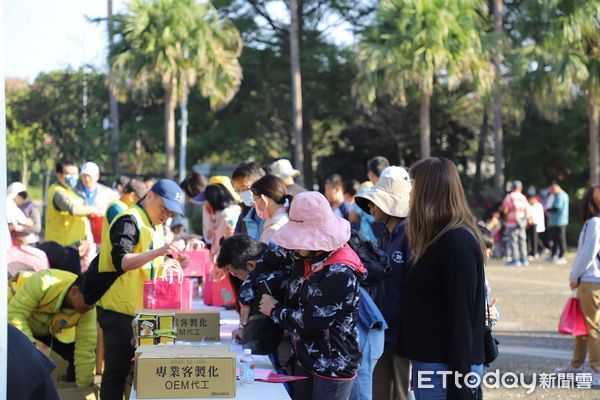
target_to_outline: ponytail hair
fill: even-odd
[[[293,196],[288,193],[285,183],[279,177],[272,175],[265,175],[254,183],[251,187],[251,191],[255,196],[259,196],[263,195],[274,201],[275,203],[286,207],[288,213]]]

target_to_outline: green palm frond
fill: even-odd
[[[375,27],[365,33],[363,41],[359,45],[357,56],[358,72],[356,87],[362,103],[366,105],[374,102],[377,92],[387,93],[396,99],[405,99],[405,88],[410,85],[418,87],[423,93],[432,94],[435,78],[445,81],[450,89],[455,89],[463,82],[468,81],[475,82],[478,91],[482,93],[489,91],[493,80],[493,70],[490,61],[490,55],[482,43],[483,22],[481,15],[487,14],[483,2],[474,0],[382,0],[377,14]]]
[[[147,97],[152,88],[159,84],[165,87],[175,85],[175,92],[181,95],[184,91],[182,85],[191,87],[197,84],[203,96],[209,99],[212,108],[217,109],[227,104],[237,92],[242,78],[242,69],[238,59],[243,48],[241,36],[231,21],[221,19],[212,5],[208,3],[198,3],[194,0],[129,0],[127,11],[118,27],[122,42],[117,45],[118,51],[112,57],[112,78],[116,94],[121,98],[128,93],[137,93]]]

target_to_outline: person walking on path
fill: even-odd
[[[554,198],[551,207],[547,209],[549,216],[548,227],[549,225],[550,236],[553,243],[553,249],[548,261],[559,265],[563,265],[567,262],[565,257],[566,247],[566,228],[569,222],[569,197],[565,191],[561,188],[557,182],[553,182],[549,189]]]
[[[589,364],[592,371],[592,386],[600,385],[600,260],[598,256],[600,249],[600,185],[595,185],[588,189],[583,199],[580,216],[583,223],[576,255],[572,265],[570,276],[570,288],[576,291],[584,318],[588,336],[576,336],[572,360],[567,366],[557,369],[556,372],[563,373],[582,373],[587,355],[589,359]]]
[[[531,218],[531,213],[529,204],[526,198],[522,193],[522,183],[516,179],[511,185],[511,192],[505,198],[502,204],[502,210],[505,217],[505,225],[507,232],[508,241],[507,246],[509,261],[506,266],[514,267],[525,266],[529,264],[528,258],[526,229]]]

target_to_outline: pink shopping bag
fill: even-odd
[[[200,250],[187,250],[182,253],[186,254],[189,258],[189,265],[185,268],[184,273],[186,277],[205,277],[207,272],[210,268],[211,264],[211,260],[210,251],[206,249]]]
[[[204,304],[210,306],[214,305],[213,304],[213,292],[212,285],[213,287],[212,273],[211,269],[207,269],[206,274],[204,278],[203,299]]]
[[[212,283],[212,297],[213,305],[221,307],[226,306],[231,306],[235,303],[235,298],[230,280],[228,274],[225,274],[215,279]]]
[[[584,317],[577,297],[570,297],[561,315],[559,323],[558,332],[562,334],[566,334],[576,336],[586,336],[587,334]]]
[[[181,300],[180,309],[185,310],[192,309],[192,305],[194,285],[194,278],[184,278],[181,285]]]
[[[183,274],[178,262],[174,260],[169,260],[164,264],[162,276],[149,281],[144,282],[144,308],[151,309],[180,309],[182,301],[182,292]]]

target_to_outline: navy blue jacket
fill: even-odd
[[[381,311],[389,328],[385,331],[385,339],[386,347],[390,345],[395,347],[398,343],[402,302],[403,298],[403,288],[407,269],[411,257],[406,229],[406,224],[404,220],[396,224],[391,234],[386,227],[379,236],[378,245],[388,256],[392,269],[391,275],[378,284],[373,297],[376,304]]]

